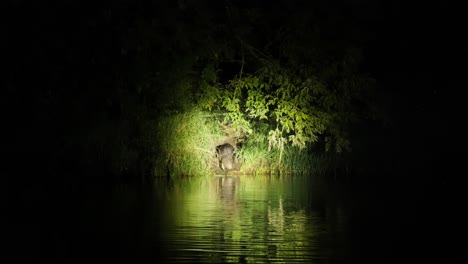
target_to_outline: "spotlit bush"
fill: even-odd
[[[234,174],[266,174],[323,173],[326,169],[323,155],[305,151],[295,147],[287,147],[283,152],[283,160],[279,159],[280,152],[275,149],[269,149],[267,136],[262,133],[253,134],[241,140],[234,134],[226,134],[234,132],[228,131],[226,123],[221,122],[222,115],[205,112],[197,109],[183,113],[176,113],[162,117],[152,125],[153,135],[153,145],[157,146],[154,158],[154,176],[175,178],[186,176],[209,176],[219,173],[218,161],[215,155],[216,146],[226,142],[242,141],[236,147],[236,154],[235,159],[239,164],[238,170],[229,173]]]

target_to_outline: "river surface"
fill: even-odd
[[[90,198],[82,209],[80,224],[80,240],[84,244],[75,247],[83,251],[74,253],[78,256],[98,255],[104,257],[110,255],[122,259],[152,259],[167,263],[336,263],[347,259],[349,251],[349,236],[347,228],[347,212],[342,200],[322,182],[305,177],[245,176],[229,177],[193,178],[182,179],[175,182],[156,182],[153,189],[140,190],[126,185],[113,191],[113,195],[107,199]],[[92,241],[86,240],[87,235]]]
[[[9,210],[5,213],[7,222],[2,224],[2,237],[1,258],[9,260],[57,260],[84,263],[94,261],[136,263],[141,262],[162,263],[383,263],[434,261],[453,264],[453,260],[468,259],[466,252],[467,224],[461,213],[464,204],[455,202],[458,197],[438,186],[425,190],[419,185],[408,186],[386,180],[386,187],[377,188],[368,184],[356,183],[352,191],[332,181],[309,176],[278,177],[274,176],[222,177],[186,178],[175,181],[157,181],[152,185],[122,185],[112,188],[104,186],[51,193],[45,186],[25,185],[19,193],[6,196]]]

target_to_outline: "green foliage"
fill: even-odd
[[[267,135],[263,133],[256,133],[251,135],[248,141],[238,152],[238,158],[243,164],[240,172],[251,174],[264,174],[275,173],[277,166],[276,161],[278,161],[278,152],[272,151],[268,151]]]
[[[155,176],[168,176],[175,177],[185,175],[206,175],[210,170],[214,153],[215,138],[219,137],[220,132],[219,127],[212,117],[204,112],[195,109],[189,112],[174,114],[159,118],[153,129],[154,137],[153,145],[157,144],[158,148],[158,154],[155,161]]]
[[[236,77],[223,86],[216,82],[216,87],[207,85],[207,82],[202,82],[207,86],[202,90],[207,92],[205,96],[201,96],[200,105],[209,111],[225,112],[225,122],[232,122],[234,128],[242,130],[249,135],[257,133],[256,128],[261,124],[267,124],[269,128],[267,132],[269,144],[268,148],[283,151],[285,144],[303,149],[307,146],[318,141],[321,136],[326,138],[327,150],[333,148],[338,152],[350,149],[349,141],[344,131],[354,114],[350,102],[356,94],[344,84],[346,80],[339,82],[340,87],[328,86],[309,70],[279,67],[278,63],[269,62],[254,73],[246,74],[242,77]],[[355,82],[350,82],[350,86],[356,85]]]
[[[45,83],[52,85],[41,91],[33,91],[39,99],[31,108],[40,115],[34,124],[53,124],[54,128],[44,132],[55,144],[53,152],[56,157],[69,155],[69,170],[102,171],[94,174],[132,174],[173,175],[204,174],[212,168],[214,147],[223,135],[222,127],[228,126],[236,132],[229,136],[242,140],[243,146],[238,152],[239,159],[243,161],[242,171],[256,173],[284,171],[305,171],[325,163],[320,155],[324,150],[332,153],[351,151],[348,126],[360,116],[372,116],[372,79],[360,73],[361,43],[332,30],[337,28],[306,14],[315,8],[313,3],[304,5],[304,9],[283,17],[256,9],[246,8],[229,3],[201,3],[189,1],[176,8],[164,3],[156,3],[148,10],[139,5],[127,8],[110,6],[83,19],[70,19],[70,21],[93,21],[91,37],[97,37],[95,42],[89,42],[89,28],[85,25],[70,25],[72,34],[37,49],[57,52],[63,60],[50,60],[49,68],[36,67],[44,71],[40,76],[57,76]],[[287,1],[282,1],[280,10],[291,5]],[[50,164],[60,164],[59,158],[50,159]],[[333,38],[327,38],[325,32],[334,32]],[[52,135],[60,135],[57,140]]]
[[[308,162],[320,160],[321,165],[326,164],[325,159],[308,151],[302,151],[317,145],[324,148],[314,150],[339,153],[352,151],[349,135],[349,129],[353,122],[362,116],[370,116],[372,93],[374,86],[373,79],[359,72],[359,65],[362,56],[359,49],[354,47],[343,47],[340,53],[328,54],[318,45],[313,47],[313,53],[300,48],[307,44],[292,34],[288,36],[281,36],[288,39],[288,45],[279,47],[281,51],[277,58],[263,50],[256,49],[240,38],[240,54],[241,58],[238,75],[234,73],[227,79],[224,73],[223,82],[220,76],[225,70],[215,62],[204,68],[200,77],[200,91],[197,104],[207,111],[222,114],[224,124],[229,124],[247,138],[246,143],[241,153],[246,162],[244,168],[267,166],[259,170],[283,170],[291,164],[282,164],[282,160],[302,164],[300,170],[309,170]],[[246,169],[252,171],[256,169]]]

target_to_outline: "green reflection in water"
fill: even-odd
[[[217,177],[209,179],[186,179],[174,185],[172,191],[166,193],[166,200],[168,207],[165,241],[171,252],[171,259],[190,263],[197,261],[207,263],[218,262],[255,263],[263,261],[285,263],[322,260],[337,256],[337,252],[330,238],[337,239],[336,235],[331,234],[329,219],[326,218],[321,210],[314,210],[310,208],[320,208],[325,202],[319,187],[315,188],[306,178],[276,178],[265,176],[242,176],[238,177]]]

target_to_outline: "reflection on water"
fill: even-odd
[[[41,192],[29,187],[22,192],[28,195],[3,215],[8,219],[1,232],[4,243],[0,249],[0,259],[29,259],[46,260],[57,259],[61,262],[87,263],[93,261],[137,263],[142,262],[165,263],[341,263],[398,263],[403,261],[418,262],[425,261],[443,263],[468,263],[454,260],[466,260],[466,246],[458,239],[466,237],[466,219],[458,214],[464,207],[454,200],[457,196],[438,192],[436,198],[421,200],[417,203],[406,194],[395,191],[394,185],[377,189],[369,185],[348,187],[340,184],[326,184],[313,177],[292,177],[243,176],[239,177],[188,178],[170,182],[156,182],[154,186],[142,185],[123,185],[113,189],[100,186],[92,186],[72,194],[52,193],[47,197],[39,199],[35,196]],[[433,208],[443,209],[442,213]]]
[[[160,189],[155,192],[156,205],[165,205],[162,209],[154,210],[152,223],[154,232],[159,234],[153,236],[154,245],[164,245],[168,262],[211,263],[262,263],[266,262],[289,263],[323,263],[336,262],[346,257],[346,248],[345,215],[337,200],[333,198],[324,186],[317,184],[304,177],[277,178],[264,176],[249,176],[231,177],[227,176],[208,179],[187,179],[173,185],[171,189]]]

